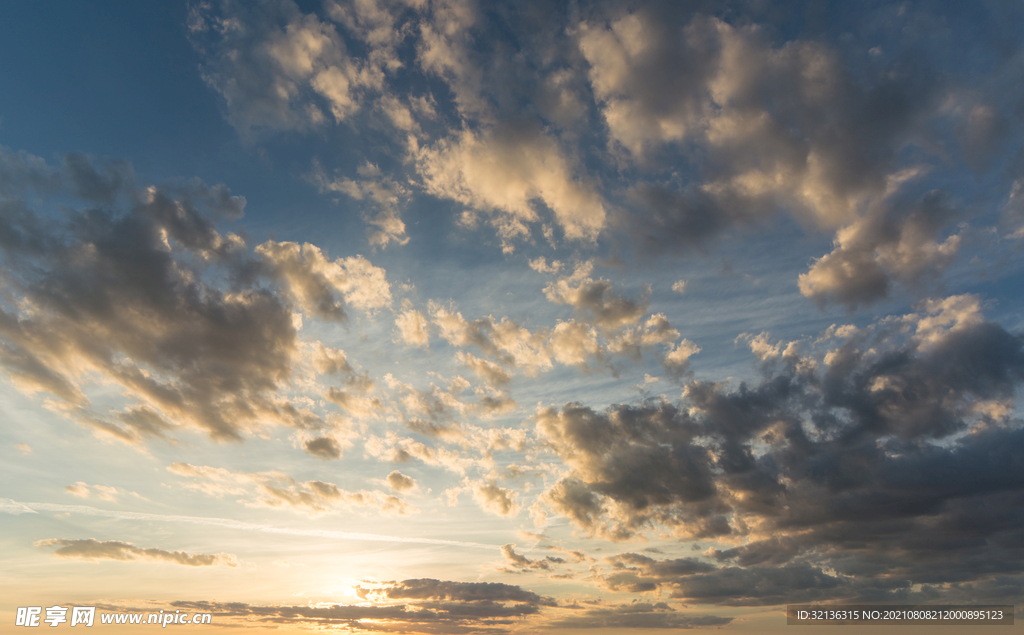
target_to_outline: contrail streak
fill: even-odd
[[[45,511],[79,514],[128,520],[159,522],[172,522],[212,526],[236,530],[296,536],[315,537],[330,539],[442,545],[497,550],[499,546],[481,543],[430,538],[404,537],[374,534],[310,529],[300,529],[262,525],[221,518],[153,514],[149,513],[113,511],[86,506],[14,501],[10,499],[0,499],[0,512],[12,514],[34,513]]]

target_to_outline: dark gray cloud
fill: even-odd
[[[325,459],[335,459],[341,457],[341,448],[335,439],[329,437],[318,437],[307,441],[303,444],[307,452]]]
[[[359,257],[331,261],[312,245],[266,242],[253,256],[242,237],[216,230],[212,218],[237,219],[244,211],[245,199],[231,194],[223,185],[209,186],[197,180],[165,186],[136,186],[130,165],[69,154],[62,166],[52,167],[32,156],[1,151],[3,190],[0,194],[0,254],[7,266],[3,276],[10,297],[0,305],[0,361],[21,391],[50,393],[60,400],[59,408],[76,420],[133,444],[152,437],[170,437],[177,426],[194,426],[219,439],[239,439],[255,428],[273,422],[311,431],[331,428],[317,413],[293,405],[279,391],[289,386],[300,352],[291,302],[312,313],[339,318],[347,305],[371,311],[391,302],[385,272]],[[96,412],[86,394],[89,376],[118,385],[136,402],[119,412]],[[322,347],[313,360],[320,371],[356,375],[341,353]],[[309,435],[309,451],[322,457],[338,456],[341,448],[324,433]],[[47,205],[58,197],[67,204],[60,219],[30,209],[28,199]],[[304,283],[323,282],[326,295],[303,294]]]
[[[466,602],[472,601],[515,602],[539,606],[553,606],[553,600],[541,596],[531,591],[524,590],[517,586],[502,583],[446,581],[426,578],[428,579],[412,579],[390,584],[384,588],[383,593],[390,599],[407,599],[426,600],[435,599]]]
[[[701,429],[688,415],[665,401],[636,407],[616,406],[602,414],[580,404],[567,404],[560,412],[549,407],[537,414],[537,432],[573,471],[573,475],[562,480],[544,495],[546,502],[584,528],[612,537],[626,538],[664,512],[700,509],[703,516],[713,511],[715,489],[708,450],[692,442]],[[612,500],[620,506],[612,511],[606,503]]]
[[[513,585],[498,583],[460,582],[431,579],[415,579],[355,588],[360,597],[372,605],[296,606],[273,606],[242,603],[200,602],[173,602],[172,607],[212,613],[226,623],[248,626],[281,624],[344,625],[354,630],[380,632],[470,633],[505,632],[522,619],[538,614],[543,607],[555,607],[554,601]]]
[[[101,541],[90,538],[88,539],[48,539],[36,541],[36,547],[56,547],[55,555],[66,558],[79,558],[87,560],[152,561],[161,561],[195,567],[221,565],[233,567],[237,566],[236,556],[229,554],[191,554],[181,551],[169,551],[156,548],[146,548],[138,547],[130,543],[116,540]]]
[[[1024,440],[1024,425],[1007,417],[1024,376],[1024,339],[981,317],[976,297],[956,296],[923,304],[917,312],[828,340],[830,349],[801,356],[797,347],[754,338],[750,345],[760,359],[761,382],[731,389],[722,384],[696,381],[686,384],[682,405],[656,402],[634,406],[616,405],[601,413],[576,403],[537,413],[538,433],[573,472],[542,495],[542,503],[590,533],[621,541],[655,527],[667,527],[686,538],[731,536],[739,546],[708,551],[703,559],[657,560],[633,553],[616,556],[600,579],[606,588],[640,593],[664,588],[685,601],[743,605],[826,599],[973,598],[998,578],[1013,582],[1024,572],[1020,504],[1024,499],[1024,465],[1015,452]]]
[[[921,283],[937,276],[948,266],[957,253],[961,242],[959,234],[941,238],[940,233],[943,227],[959,216],[946,193],[934,190],[913,205],[884,205],[839,232],[832,252],[814,261],[807,273],[799,275],[800,293],[822,305],[828,301],[834,301],[852,308],[869,304],[888,296],[893,282],[900,282],[910,288],[921,287]]]

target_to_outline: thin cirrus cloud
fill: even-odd
[[[459,541],[418,537],[404,537],[365,533],[293,528],[262,525],[221,518],[165,515],[139,512],[114,511],[78,505],[63,505],[46,503],[22,502],[5,499],[0,503],[0,512],[17,515],[42,511],[77,514],[126,520],[181,523],[221,527],[243,531],[310,537],[317,537],[329,540],[349,540],[444,545],[495,550],[498,546],[468,541]]]

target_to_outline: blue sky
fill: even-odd
[[[118,608],[213,606],[215,623],[303,630],[334,624],[365,632],[522,632],[703,627],[781,629],[780,605],[798,602],[1015,602],[1020,596],[1022,468],[1008,450],[1021,442],[1018,387],[1024,376],[1021,308],[1024,177],[1021,9],[1014,4],[730,2],[477,3],[464,0],[261,2],[14,4],[0,24],[0,233],[0,385],[5,613],[21,606],[79,602]]]

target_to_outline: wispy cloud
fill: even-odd
[[[87,506],[14,501],[10,499],[2,499],[0,503],[0,512],[11,514],[36,513],[40,511],[75,514],[147,522],[169,522],[212,526],[243,531],[320,538],[331,540],[363,541],[441,545],[495,550],[499,550],[500,546],[474,542],[417,537],[406,537],[364,533],[280,527],[243,522],[230,519],[205,517],[154,514],[150,513],[106,510]]]

